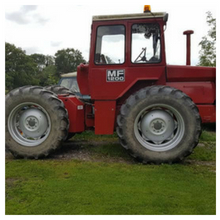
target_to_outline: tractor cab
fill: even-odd
[[[133,14],[113,15],[93,16],[90,53],[90,60],[89,65],[79,65],[77,78],[81,94],[90,95],[93,100],[106,98],[114,100],[118,99],[128,87],[133,86],[130,84],[138,83],[146,76],[150,82],[160,80],[160,84],[165,84],[165,79],[161,78],[165,70],[166,61],[165,57],[164,28],[168,19],[168,14],[164,12],[158,13],[152,13],[149,6],[144,8],[144,13]]]

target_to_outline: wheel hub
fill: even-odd
[[[27,128],[33,129],[37,127],[38,126],[38,122],[37,118],[33,117],[29,117],[26,121],[27,123],[25,124],[29,127]]]
[[[170,137],[174,131],[175,125],[174,121],[171,115],[167,112],[163,110],[157,109],[158,110],[153,110],[149,112],[142,118],[140,126],[142,133],[147,140],[150,140],[154,142],[161,142]]]
[[[166,124],[167,123],[163,120],[159,118],[157,118],[151,122],[150,125],[151,128],[153,133],[155,133],[155,134],[163,132],[165,128]]]
[[[46,131],[48,127],[48,124],[47,119],[44,113],[38,109],[34,108],[30,108],[30,109],[24,111],[21,115],[19,121],[20,129],[23,133],[25,135],[32,138],[37,138],[42,136]]]
[[[156,123],[154,123],[154,129],[156,130],[160,130],[162,127],[162,122],[156,121]]]

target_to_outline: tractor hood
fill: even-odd
[[[204,81],[211,81],[215,82],[216,78],[216,68],[214,67],[206,67],[188,66],[169,65],[167,65],[167,81],[170,82],[181,82]]]

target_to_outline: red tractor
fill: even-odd
[[[82,96],[78,97],[71,94],[56,94],[48,89],[37,86],[26,86],[15,89],[6,96],[6,146],[15,157],[32,158],[38,158],[46,156],[59,147],[62,141],[70,135],[92,129],[97,134],[113,134],[116,129],[122,146],[134,157],[144,163],[169,163],[181,161],[192,152],[198,143],[201,132],[201,123],[210,123],[216,121],[216,69],[208,67],[190,67],[190,35],[193,31],[185,31],[188,41],[187,66],[167,65],[166,61],[164,32],[168,17],[168,13],[152,13],[146,6],[145,13],[116,15],[94,16],[92,24],[89,64],[80,64],[77,69],[77,82]]]

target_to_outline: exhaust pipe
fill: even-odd
[[[187,49],[186,58],[186,65],[191,65],[191,51],[190,53],[191,49],[191,36],[189,36],[195,32],[191,30],[186,30],[188,31],[184,31],[183,34],[186,35],[187,40],[186,41],[186,51]]]

